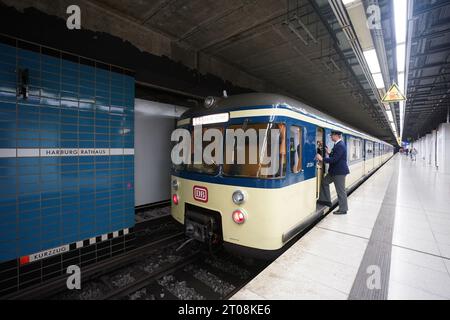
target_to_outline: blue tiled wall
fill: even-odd
[[[134,79],[123,70],[73,56],[69,57],[56,51],[51,55],[44,54],[45,50],[32,50],[16,41],[16,45],[0,44],[0,262],[95,236],[133,226],[134,222],[134,157],[132,152],[134,145]],[[64,148],[68,149],[87,148],[115,149],[114,155],[53,157],[35,156],[7,156],[8,150],[20,150],[24,148],[35,150]],[[29,69],[29,98],[16,97],[17,68]],[[128,153],[116,154],[122,148],[127,148]]]

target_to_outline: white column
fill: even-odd
[[[438,149],[439,160],[438,158],[439,164],[439,171],[446,173],[450,173],[450,123],[444,123],[439,126],[438,145],[439,151]]]
[[[423,139],[421,138],[419,138],[418,142],[417,146],[418,144],[417,150],[418,152],[417,157],[418,159],[422,159],[422,152],[423,154],[422,145]]]
[[[426,147],[426,152],[425,156],[426,164],[429,165],[431,164],[431,156],[432,134],[427,134],[426,137],[426,144],[425,149]]]
[[[437,130],[433,130],[432,133],[431,151],[431,165],[434,167],[436,164],[436,142]]]
[[[422,139],[422,145],[421,150],[422,148],[421,156],[420,158],[425,161],[426,155],[426,136],[423,136]]]

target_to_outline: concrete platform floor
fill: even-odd
[[[397,154],[349,197],[349,211],[346,216],[330,214],[240,291],[234,295],[231,299],[450,299],[450,177],[425,164],[423,160],[412,161],[405,156]]]

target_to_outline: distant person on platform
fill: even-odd
[[[330,154],[328,146],[326,148],[326,152],[327,156],[324,158],[318,153],[315,158],[319,161],[323,161],[329,164],[328,174],[324,178],[321,183],[320,194],[318,202],[331,207],[331,198],[329,185],[333,182],[338,196],[339,208],[334,214],[346,214],[348,210],[347,197],[345,186],[346,175],[350,174],[347,162],[347,150],[345,144],[342,140],[342,132],[338,131],[331,131],[331,140],[334,142],[334,146]]]
[[[411,155],[411,159],[412,161],[416,161],[416,157],[418,152],[417,152],[416,148],[412,148],[410,153]]]

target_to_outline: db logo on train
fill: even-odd
[[[193,196],[195,200],[202,202],[208,202],[208,192],[207,188],[199,186],[194,186],[193,189]]]

